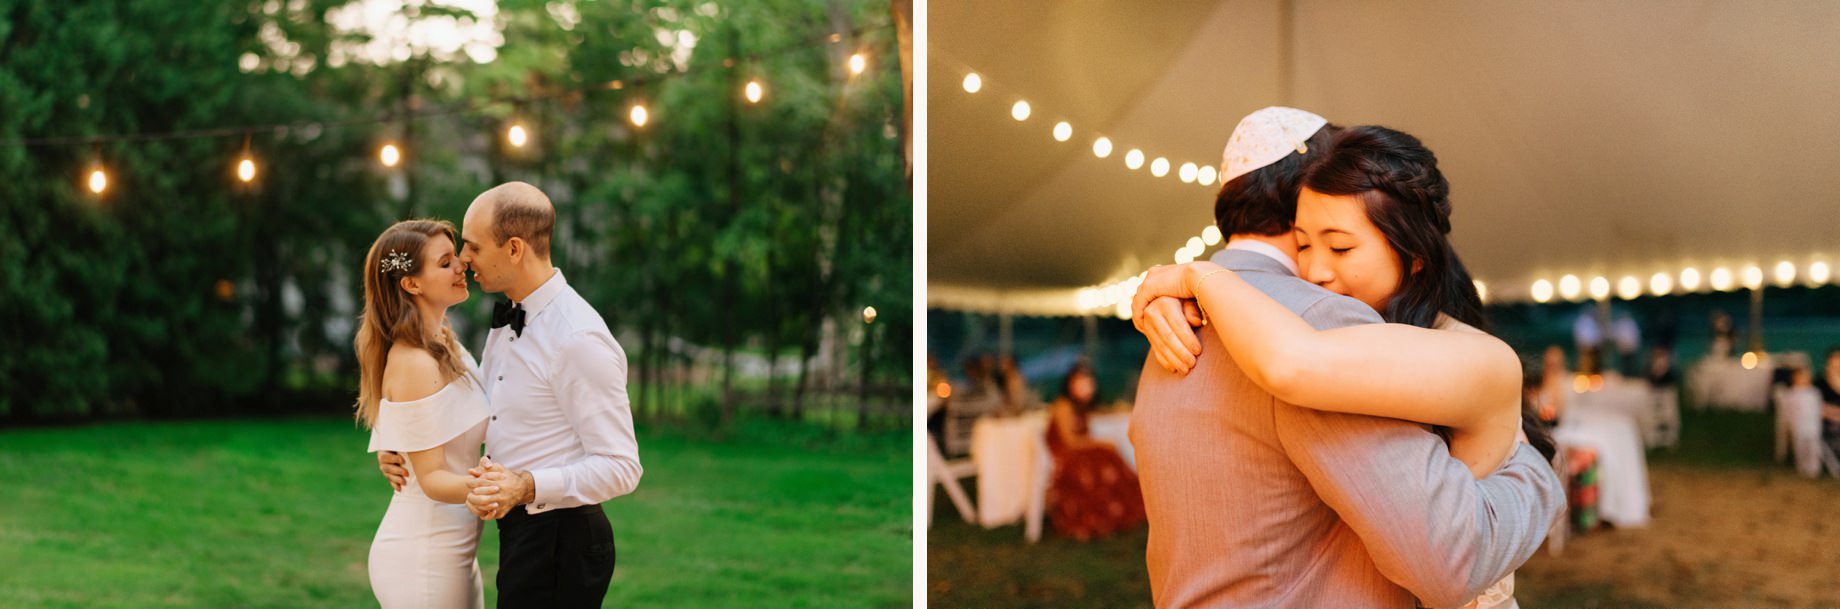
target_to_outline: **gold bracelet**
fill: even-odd
[[[1196,300],[1196,305],[1199,310],[1202,317],[1202,326],[1208,326],[1210,321],[1205,308],[1200,307],[1198,290],[1205,281],[1214,275],[1229,270],[1223,267],[1209,272],[1203,275],[1197,279],[1191,289],[1195,293],[1191,294]]]
[[[1192,289],[1196,291],[1196,295],[1198,296],[1198,290],[1204,283],[1208,279],[1216,274],[1229,271],[1229,269],[1223,267],[1209,272],[1201,276],[1195,281]]]

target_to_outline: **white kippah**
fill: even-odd
[[[1264,108],[1246,116],[1236,127],[1224,150],[1220,182],[1224,183],[1238,177],[1281,160],[1293,151],[1300,153],[1307,153],[1306,141],[1329,122],[1324,117],[1294,108],[1273,106]]]

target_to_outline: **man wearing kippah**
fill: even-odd
[[[1555,476],[1532,470],[1548,466],[1537,457],[1513,459],[1491,476],[1476,481],[1429,429],[1408,421],[1307,409],[1281,402],[1249,379],[1225,353],[1215,332],[1201,332],[1204,354],[1186,375],[1173,374],[1148,357],[1141,377],[1130,429],[1150,525],[1146,558],[1156,607],[1413,607],[1421,600],[1439,606],[1467,603],[1526,559],[1513,549],[1537,547],[1564,498]],[[1297,246],[1291,234],[1304,165],[1339,129],[1318,115],[1292,108],[1268,107],[1240,121],[1223,152],[1222,186],[1214,206],[1217,224],[1228,243],[1211,261],[1232,271],[1319,329],[1383,322],[1374,309],[1356,299],[1335,294],[1298,277]],[[1202,323],[1192,304],[1165,298],[1151,303],[1166,318]],[[1373,459],[1378,454],[1430,454],[1434,463]],[[1406,520],[1426,526],[1391,526]]]

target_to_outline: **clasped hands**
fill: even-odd
[[[466,483],[469,489],[466,504],[469,510],[484,520],[495,520],[503,517],[516,506],[534,501],[534,485],[531,475],[526,471],[510,472],[500,464],[491,461],[489,457],[482,457],[479,466],[468,470],[471,477]]]
[[[1204,325],[1204,317],[1196,301],[1193,283],[1197,272],[1208,272],[1218,268],[1211,263],[1191,263],[1170,266],[1161,265],[1148,269],[1132,298],[1132,323],[1149,340],[1151,354],[1163,368],[1179,375],[1185,374],[1195,366],[1202,348],[1195,328]]]

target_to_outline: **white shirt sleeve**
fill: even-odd
[[[643,473],[633,426],[627,387],[627,357],[613,337],[594,332],[581,332],[564,339],[554,360],[555,364],[550,381],[562,410],[587,454],[585,458],[564,466],[532,470],[531,474],[535,487],[532,513],[558,507],[596,504],[633,492]]]

